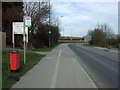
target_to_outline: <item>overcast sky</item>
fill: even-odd
[[[108,23],[111,27],[113,31],[113,32],[117,34],[118,32],[118,2],[115,0],[114,1],[115,1],[114,3],[113,1],[113,0],[111,0],[112,2],[94,2],[96,0],[94,0],[91,2],[77,2],[80,1],[81,0],[75,0],[76,2],[71,2],[69,1],[65,2],[61,2],[62,0],[58,2],[52,2],[53,4],[53,9],[54,11],[56,16],[59,17],[61,24],[64,29],[64,31],[61,31],[61,34],[65,36],[83,36],[87,34],[88,30],[95,28],[97,25],[97,23]],[[109,0],[105,0],[107,1]],[[62,16],[64,17],[61,17]]]

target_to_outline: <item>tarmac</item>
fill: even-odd
[[[69,48],[67,44],[61,44],[55,48],[50,52],[48,53],[46,57],[45,57],[36,65],[22,77],[20,79],[17,83],[12,86],[12,88],[97,88],[96,86],[87,73],[82,67],[78,61],[77,62],[77,58],[74,52]]]

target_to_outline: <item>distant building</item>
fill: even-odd
[[[59,42],[60,43],[77,43],[84,42],[84,40],[80,37],[71,37],[67,36],[69,37],[65,36],[67,37],[60,37]]]

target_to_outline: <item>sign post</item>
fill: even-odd
[[[13,25],[12,37],[13,49],[14,51],[15,47],[14,38],[14,22]]]
[[[24,21],[24,31],[23,36],[24,48],[24,64],[26,64],[26,54],[25,41],[25,18]]]
[[[23,18],[23,22],[13,22],[13,28],[12,37],[13,49],[14,51],[15,47],[14,34],[23,34],[24,50],[24,64],[26,64],[26,43],[28,43],[28,27],[31,27],[31,17],[29,16],[24,16]]]
[[[13,48],[14,51],[15,47],[15,42],[14,37],[15,39],[14,34],[23,34],[23,29],[24,23],[22,22],[13,22],[13,27],[12,38]]]
[[[23,35],[24,47],[24,64],[26,64],[26,42],[29,42],[28,41],[28,32],[27,35],[27,41],[26,40],[25,29],[27,28],[28,30],[28,27],[31,27],[31,17],[29,16],[24,16],[23,20],[24,18],[23,22],[24,20],[24,31]]]

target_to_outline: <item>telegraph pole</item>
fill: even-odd
[[[39,12],[40,10],[40,0],[39,1]]]
[[[48,31],[49,35],[49,48],[51,46],[50,37],[51,32],[50,29],[50,19],[51,21],[50,16],[50,0],[49,1],[49,33]]]

